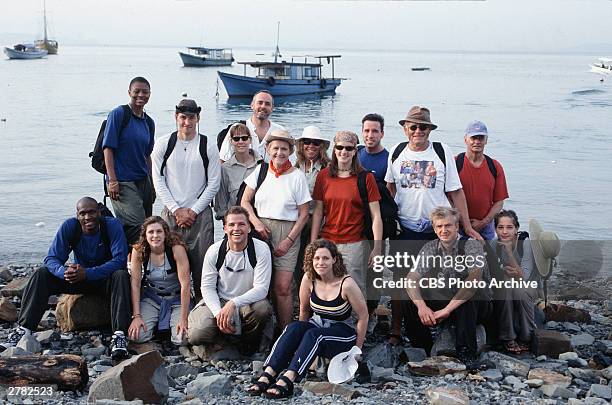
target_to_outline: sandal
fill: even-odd
[[[244,390],[248,395],[255,396],[261,395],[263,393],[273,384],[274,378],[272,375],[264,371],[260,376],[251,380],[253,385]],[[267,378],[268,382],[262,381],[258,381],[263,377]]]
[[[268,390],[264,392],[264,396],[270,399],[282,399],[291,397],[293,395],[294,387],[294,383],[289,378],[282,374],[278,379],[283,381],[287,385],[279,385],[278,382],[268,388]],[[278,390],[276,393],[268,392],[272,389]]]
[[[504,347],[505,351],[511,354],[519,354],[523,352],[525,350],[514,340],[510,340],[512,341],[507,341],[504,345]]]

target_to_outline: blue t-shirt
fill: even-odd
[[[384,182],[384,178],[387,170],[387,167],[389,152],[385,149],[377,153],[371,154],[367,152],[365,146],[359,150],[358,158],[361,164],[366,170],[373,172],[377,182]]]
[[[82,233],[79,241],[74,248],[74,257],[71,261],[79,264],[86,269],[86,280],[90,281],[104,279],[110,276],[114,271],[127,268],[127,241],[120,221],[111,217],[102,217],[101,221],[105,221],[105,226],[110,246],[106,246],[100,230],[96,234],[89,235]],[[68,260],[72,250],[70,244],[74,237],[75,233],[80,225],[76,218],[70,218],[62,223],[49,249],[48,254],[44,260],[44,264],[53,275],[64,280],[65,265]]]
[[[111,111],[108,116],[104,133],[103,148],[113,148],[114,156],[115,171],[118,181],[123,182],[136,181],[144,179],[148,176],[149,172],[147,161],[151,154],[154,144],[154,137],[151,133],[146,119],[146,114],[141,118],[133,114],[124,130],[120,131],[123,118],[123,107],[119,106]]]

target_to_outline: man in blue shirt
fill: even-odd
[[[103,143],[104,159],[107,172],[108,190],[115,216],[122,222],[128,242],[133,245],[138,239],[140,227],[146,218],[152,215],[152,207],[154,199],[153,190],[150,174],[151,162],[151,155],[154,144],[154,123],[144,110],[150,96],[150,84],[145,78],[137,77],[130,82],[128,93],[130,100],[129,107],[131,114],[126,126],[122,127],[125,110],[123,105],[114,109],[109,113],[104,133]]]
[[[362,122],[362,135],[364,147],[360,148],[358,156],[361,165],[367,170],[373,172],[377,182],[384,182],[384,178],[387,170],[387,164],[389,152],[382,146],[381,141],[384,136],[384,119],[380,114],[374,113],[370,113],[363,117]]]
[[[57,232],[42,266],[31,277],[22,295],[22,307],[18,321],[19,327],[10,334],[7,342],[2,345],[6,347],[16,344],[25,334],[30,334],[35,331],[46,309],[49,296],[63,293],[72,294],[104,294],[111,299],[111,322],[114,332],[111,347],[111,356],[116,359],[127,356],[127,344],[125,336],[130,323],[131,308],[130,291],[130,277],[126,269],[127,257],[127,246],[125,236],[120,221],[111,217],[102,216],[97,201],[89,197],[83,197],[76,204],[76,217],[64,221]],[[73,251],[73,260],[69,262],[69,255]]]

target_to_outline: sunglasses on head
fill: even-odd
[[[355,150],[356,148],[355,146],[351,146],[335,145],[334,147],[335,149],[340,151],[345,150],[348,152],[351,152]]]
[[[423,131],[430,129],[430,126],[426,124],[413,124],[409,126],[408,129],[413,132],[417,130],[417,128]]]
[[[321,140],[313,139],[304,139],[303,141],[304,145],[312,145],[310,144],[317,146],[321,145],[322,141]]]
[[[249,135],[246,135],[242,136],[233,136],[232,139],[235,142],[243,141],[245,142],[249,140],[250,138],[250,136]]]

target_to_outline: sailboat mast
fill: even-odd
[[[46,9],[46,0],[43,0],[43,16],[44,34],[44,39],[45,43],[46,43],[48,39],[47,32],[47,28]]]
[[[277,24],[277,39],[276,48],[274,56],[274,63],[277,63],[278,56],[280,55],[279,46],[279,39],[280,25],[280,21],[278,21]]]

